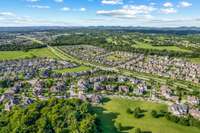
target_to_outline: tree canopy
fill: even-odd
[[[16,106],[12,111],[8,112],[4,112],[0,113],[0,133],[4,133],[8,132],[13,133],[78,133],[96,133],[98,132],[96,124],[96,116],[92,113],[92,109],[89,103],[86,103],[81,101],[77,99],[72,99],[66,100],[60,99],[56,99],[52,98],[54,99],[50,99],[47,101],[40,101],[36,103],[30,105],[24,108]]]

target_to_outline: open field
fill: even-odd
[[[86,71],[91,69],[91,67],[85,66],[81,66],[73,68],[68,68],[60,70],[54,70],[59,73],[72,72],[77,72]]]
[[[153,46],[149,44],[142,43],[138,43],[138,44],[133,46],[133,47],[138,48],[149,49],[162,50],[166,50],[180,52],[192,52],[192,51],[185,49],[180,48],[176,46]]]
[[[188,61],[190,61],[194,63],[200,64],[200,58],[189,58]]]
[[[100,113],[99,119],[101,120],[102,129],[104,133],[116,133],[116,131],[114,127],[114,120],[117,122],[121,123],[124,129],[125,129],[124,132],[133,133],[134,133],[134,128],[140,128],[144,131],[152,131],[152,133],[199,133],[200,129],[193,127],[188,127],[177,124],[169,121],[164,118],[153,118],[151,115],[151,110],[167,110],[167,106],[166,105],[148,102],[142,101],[135,101],[127,99],[116,98],[112,98],[112,99],[103,105],[102,106],[104,110],[104,111]],[[129,108],[137,108],[135,107],[139,107],[146,110],[147,112],[143,113],[146,115],[144,117],[139,119],[133,117],[135,116],[132,115],[127,113],[126,110]]]
[[[112,54],[114,55],[108,55],[110,56],[106,57],[106,60],[113,61],[117,61],[126,60],[126,57],[125,57],[118,55]]]
[[[0,51],[0,60],[5,60],[18,59],[27,58],[36,57],[34,56],[39,57],[44,57],[55,58],[59,58],[54,54],[47,48],[40,48],[42,49],[37,49],[29,50],[28,52],[20,51]]]
[[[18,36],[25,39],[30,40],[33,42],[41,44],[43,44],[43,42],[31,37],[25,36]]]

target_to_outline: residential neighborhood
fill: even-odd
[[[185,38],[189,42],[188,37],[179,37],[175,38],[162,34],[155,36],[154,34],[132,32],[122,31],[113,32],[109,30],[105,32],[101,31],[84,31],[85,29],[74,29],[71,31],[38,31],[26,33],[14,33],[2,34],[0,41],[0,53],[2,57],[0,57],[0,133],[1,131],[1,125],[4,131],[6,123],[4,117],[19,109],[25,110],[35,111],[29,114],[35,116],[46,111],[42,109],[44,104],[49,104],[47,110],[53,109],[53,113],[62,111],[69,114],[66,110],[73,108],[77,105],[77,110],[82,114],[92,111],[90,120],[99,121],[102,126],[105,121],[113,124],[112,129],[108,129],[108,132],[101,129],[105,133],[111,133],[119,128],[121,123],[122,128],[120,132],[126,131],[126,126],[131,125],[130,133],[135,133],[136,128],[134,126],[147,130],[153,131],[156,133],[167,133],[160,130],[144,127],[159,125],[159,127],[165,127],[172,132],[177,130],[177,133],[182,133],[182,131],[194,130],[198,133],[199,129],[200,115],[200,67],[198,53],[194,52],[187,52],[196,46],[192,45],[190,48],[179,49],[182,45],[176,48],[183,52],[159,50],[147,50],[135,47],[140,47],[138,43],[147,43],[153,47],[168,47],[163,45],[175,43],[178,45],[177,38]],[[71,110],[71,117],[79,119],[76,111]],[[23,119],[29,124],[29,120],[32,120],[32,116]],[[163,43],[157,36],[167,38]],[[153,41],[157,42],[157,46],[152,45]],[[174,128],[175,126],[179,126],[181,131]],[[60,115],[54,122],[60,121]],[[4,47],[4,45],[9,45],[13,47]],[[69,105],[63,106],[66,101]],[[51,117],[45,117],[46,121]],[[82,132],[85,133],[94,133],[92,132]],[[35,110],[31,110],[31,108],[36,108]],[[47,116],[50,113],[46,112]],[[88,123],[83,121],[84,124]],[[13,44],[12,46],[8,42]],[[56,129],[60,132],[60,129]]]

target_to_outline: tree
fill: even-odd
[[[9,80],[0,80],[0,87],[5,88],[9,88],[7,87],[11,86],[11,81]]]
[[[141,129],[140,128],[136,128],[135,131],[135,133],[142,133]]]
[[[153,110],[152,109],[151,114],[154,118],[158,118],[158,114],[156,110]]]
[[[46,88],[51,88],[53,86],[54,80],[50,79],[47,79],[45,83]]]
[[[179,121],[180,124],[185,126],[189,126],[190,124],[189,123],[189,119],[182,117],[181,117]]]
[[[116,121],[115,126],[117,130],[117,131],[121,131],[122,129],[122,124],[117,122]]]
[[[54,133],[54,130],[52,125],[51,122],[47,116],[44,116],[44,118],[39,120],[38,123],[39,129],[38,133]]]
[[[134,112],[134,117],[136,118],[140,118],[144,116],[143,111],[140,107],[138,107],[134,109],[133,114]]]
[[[134,112],[129,108],[125,111],[129,114],[132,114]]]
[[[192,118],[190,118],[190,125],[193,126],[200,128],[200,121],[196,119]]]
[[[85,119],[83,119],[80,123],[80,127],[79,130],[80,128],[80,133],[96,133],[97,132],[96,127],[94,121],[95,123],[95,117],[90,115],[91,116],[89,116]]]

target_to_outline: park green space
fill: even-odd
[[[200,64],[200,58],[189,58],[188,60],[192,62],[193,63],[195,63]]]
[[[113,61],[121,61],[126,60],[126,57],[124,56],[118,55],[116,54],[112,54],[108,56],[107,55],[106,60]]]
[[[133,47],[138,48],[147,49],[162,50],[166,50],[180,52],[193,52],[191,50],[183,49],[176,46],[153,46],[149,44],[143,43],[139,43],[138,41],[137,45],[133,45]]]
[[[161,118],[153,118],[151,115],[151,110],[158,110],[156,111],[163,110],[167,110],[167,106],[164,104],[160,104],[151,102],[143,101],[136,101],[128,99],[118,98],[112,98],[105,103],[101,106],[102,108],[100,112],[100,108],[98,111],[99,117],[101,124],[101,128],[103,131],[103,133],[117,133],[114,127],[114,122],[121,123],[125,130],[121,132],[132,133],[134,133],[134,129],[137,128],[141,128],[143,132],[144,131],[152,131],[152,133],[199,133],[200,129],[199,129],[195,127],[189,127],[177,124],[167,120],[167,119],[163,117]],[[141,118],[135,118],[132,114],[128,114],[127,111],[128,108],[135,109],[133,108],[139,107],[147,111],[144,114],[145,116]]]
[[[30,40],[33,42],[41,44],[43,44],[43,42],[34,38],[27,36],[18,36],[25,39]]]
[[[85,66],[78,66],[80,67],[70,68],[62,69],[58,70],[54,70],[59,73],[73,72],[77,72],[86,71],[91,69],[91,67]]]
[[[0,60],[5,60],[20,59],[27,58],[38,57],[42,57],[55,58],[59,58],[54,54],[47,48],[41,48],[39,49],[35,49],[27,51],[0,51]]]

